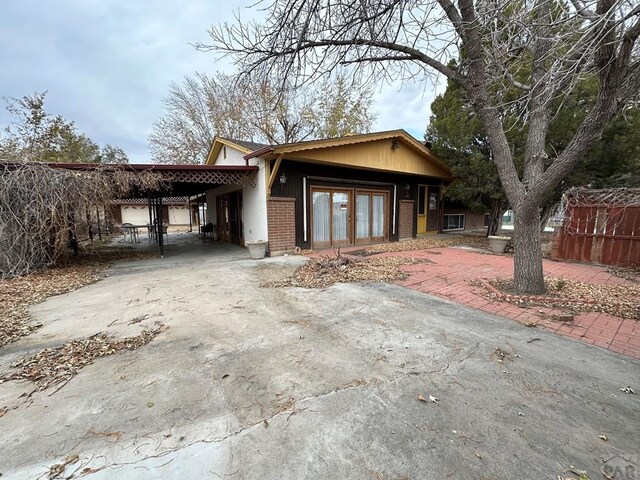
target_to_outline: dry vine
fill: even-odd
[[[640,188],[616,188],[595,190],[584,188],[573,188],[566,191],[563,196],[560,208],[563,220],[564,232],[569,235],[575,235],[579,233],[594,233],[587,232],[587,228],[594,228],[603,233],[614,233],[624,222],[629,208],[640,209]],[[578,208],[591,208],[590,215],[574,215]]]
[[[33,272],[53,264],[68,251],[70,237],[79,235],[81,228],[86,228],[88,214],[98,209],[105,210],[115,198],[126,196],[131,192],[155,191],[163,187],[162,180],[158,175],[150,172],[130,172],[112,165],[99,166],[88,170],[71,170],[51,167],[44,164],[26,162],[22,163],[3,164],[0,168],[0,278],[8,278]]]

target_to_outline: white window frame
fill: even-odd
[[[443,223],[443,231],[458,231],[463,230],[465,229],[466,221],[465,214],[444,214]],[[447,227],[448,223],[446,217],[450,217],[451,216],[455,216],[462,217],[462,227],[454,228],[449,228]]]

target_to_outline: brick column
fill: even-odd
[[[554,232],[552,239],[551,257],[554,259],[562,259],[562,247],[564,231],[564,225],[559,227],[555,227]]]
[[[408,239],[413,237],[414,213],[414,200],[400,200],[399,216],[398,237],[399,240]]]
[[[268,243],[269,256],[273,256],[282,255],[288,252],[292,252],[296,246],[295,204],[296,198],[280,197],[271,197],[267,199]]]

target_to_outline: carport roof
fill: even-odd
[[[167,191],[158,193],[174,196],[189,196],[198,194],[221,185],[234,184],[243,186],[248,185],[254,185],[254,180],[258,167],[252,166],[180,165],[156,164],[114,164],[110,165],[100,164],[68,163],[48,163],[47,166],[54,168],[60,168],[72,170],[87,170],[108,169],[138,172],[153,172],[159,174],[170,187]],[[148,195],[140,195],[145,197]]]

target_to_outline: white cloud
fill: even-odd
[[[170,83],[198,71],[231,70],[228,60],[217,62],[213,54],[196,51],[191,44],[208,39],[206,31],[211,25],[233,20],[235,11],[239,9],[243,19],[262,14],[243,8],[255,1],[222,2],[206,0],[147,2],[124,0],[60,0],[56,1],[28,0],[4,0],[0,20],[0,65],[4,74],[0,77],[0,96],[17,97],[48,89],[47,110],[75,122],[78,128],[100,144],[110,143],[122,147],[133,162],[149,162],[147,139],[153,123],[162,113],[161,99],[167,93]],[[384,87],[376,94],[377,130],[403,128],[421,139],[426,127],[434,89],[405,84],[399,91],[397,87]],[[8,122],[6,111],[0,113],[0,127]]]

